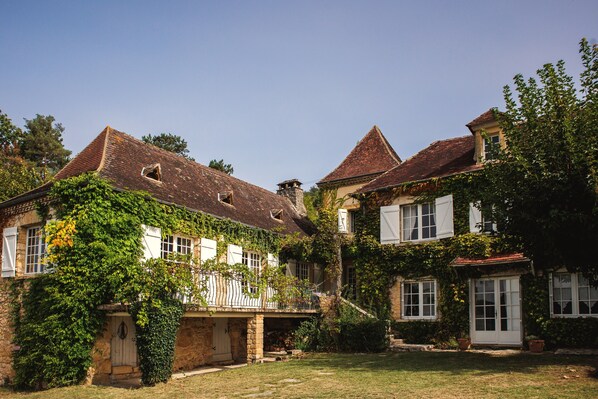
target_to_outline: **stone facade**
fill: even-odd
[[[91,383],[96,384],[108,384],[111,380],[112,367],[111,358],[111,340],[112,336],[109,328],[105,327],[101,334],[98,337],[91,352],[92,358],[92,364],[88,372],[88,376],[86,381],[87,385]]]
[[[0,339],[0,384],[3,385],[11,381],[14,376],[14,372],[12,366],[12,360],[13,346],[12,342],[13,338],[13,330],[11,318],[11,300],[10,281],[7,279],[1,279],[4,281],[0,281]]]
[[[213,350],[212,349],[213,321],[209,318],[191,318],[187,317],[182,319],[177,335],[175,347],[175,355],[173,371],[187,370],[191,370],[200,366],[211,363]]]
[[[392,319],[397,320],[401,319],[401,280],[396,280],[392,286],[389,291],[389,296],[391,307],[391,315]]]
[[[244,318],[229,318],[229,334],[231,341],[231,352],[233,361],[238,363],[247,361],[247,333],[248,319]]]
[[[264,318],[263,314],[255,314],[254,317],[247,319],[247,363],[255,363],[263,358],[263,347],[264,325]]]

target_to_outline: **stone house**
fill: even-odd
[[[256,230],[305,236],[314,228],[306,216],[300,181],[292,180],[281,183],[277,194],[146,143],[108,127],[55,176],[54,181],[93,172],[110,181],[115,190],[145,191],[160,203],[233,221]],[[208,279],[207,306],[187,306],[177,335],[174,370],[189,370],[202,365],[225,362],[255,362],[263,358],[265,330],[289,325],[316,312],[315,307],[305,303],[300,306],[282,305],[271,301],[272,290],[268,289],[259,299],[245,294],[242,281],[222,279],[219,275],[210,275]],[[2,272],[0,296],[0,326],[4,338],[0,347],[0,378],[5,381],[11,377],[12,330],[9,318],[10,301],[6,287],[11,279],[32,279],[45,271],[43,261],[45,243],[42,237],[42,221],[36,209],[37,203],[49,203],[51,182],[0,204],[0,231],[2,235]],[[278,253],[264,253],[223,242],[221,234],[199,237],[176,233],[164,234],[158,227],[144,226],[143,248],[146,258],[168,257],[173,254],[189,254],[202,261],[216,258],[218,245],[226,245],[226,254],[219,260],[233,264],[242,263],[258,274],[265,265],[278,264]],[[102,336],[98,337],[93,354],[94,381],[102,382],[139,375],[135,342],[135,328],[125,306],[106,304],[108,320]],[[288,273],[315,280],[321,278],[312,264],[289,262]]]
[[[501,227],[484,215],[484,208],[475,197],[475,192],[468,192],[467,199],[453,197],[453,193],[446,193],[427,202],[417,201],[428,186],[433,193],[437,183],[452,177],[463,176],[480,171],[485,163],[493,159],[497,146],[505,147],[505,138],[494,116],[493,110],[489,110],[466,125],[471,133],[465,136],[435,142],[411,157],[354,189],[347,190],[351,198],[343,208],[359,209],[358,200],[373,196],[382,200],[379,206],[379,241],[382,245],[413,246],[467,234],[494,235]],[[545,276],[534,272],[532,262],[521,254],[506,252],[478,258],[457,255],[449,265],[457,276],[466,276],[469,335],[473,344],[519,346],[524,345],[524,336],[536,328],[556,345],[562,343],[550,329],[551,322],[572,322],[572,318],[598,317],[598,289],[591,286],[581,274],[569,273],[565,270],[556,270]],[[412,278],[398,275],[389,291],[391,317],[399,322],[440,320],[443,316],[438,308],[441,287],[435,275]],[[528,304],[544,300],[548,305],[533,317],[525,312],[533,307]],[[545,289],[545,293],[533,298],[531,289],[525,290],[531,282]],[[530,327],[539,316],[549,321],[543,326]],[[339,210],[339,230],[344,232],[344,212]],[[413,264],[411,270],[416,270],[423,265]],[[352,164],[359,165],[359,161],[352,160]],[[522,281],[531,276],[531,280]]]

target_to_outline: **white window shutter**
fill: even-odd
[[[453,211],[453,197],[452,194],[435,199],[435,203],[436,215],[437,233],[436,237],[440,239],[454,236]]]
[[[292,260],[289,260],[287,264],[287,276],[292,276],[296,277],[296,261]]]
[[[469,204],[469,225],[471,233],[480,233],[482,227],[482,214],[480,208],[480,202],[478,202]]]
[[[341,233],[346,233],[348,232],[347,225],[348,211],[345,209],[339,209],[338,212],[338,231]]]
[[[380,208],[380,240],[381,244],[394,244],[400,242],[400,205],[393,205],[391,206],[384,206]]]
[[[215,259],[217,255],[217,241],[205,238],[201,238],[200,243],[200,261],[203,262],[209,260]]]
[[[161,229],[156,227],[142,225],[142,227],[144,234],[142,239],[144,251],[144,260],[161,257]]]
[[[278,267],[279,263],[278,257],[276,255],[269,253],[268,254],[268,266],[271,267]]]
[[[313,279],[314,283],[318,285],[322,283],[323,281],[323,276],[322,269],[318,264],[314,264],[313,267]]]
[[[5,228],[3,231],[2,248],[2,277],[14,277],[16,269],[16,257],[17,235],[17,227],[13,227],[9,228]]]
[[[242,247],[236,245],[230,244],[228,245],[227,256],[227,263],[230,265],[238,264],[242,263]]]

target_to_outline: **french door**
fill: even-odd
[[[472,280],[470,301],[471,307],[470,327],[472,343],[479,344],[518,345],[522,345],[521,328],[521,317],[519,277],[500,277]]]

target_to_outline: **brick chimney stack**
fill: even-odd
[[[282,182],[278,184],[277,194],[289,198],[291,202],[294,206],[298,213],[302,216],[306,216],[307,212],[306,208],[304,204],[304,193],[301,187],[302,183],[297,179],[290,179]]]

